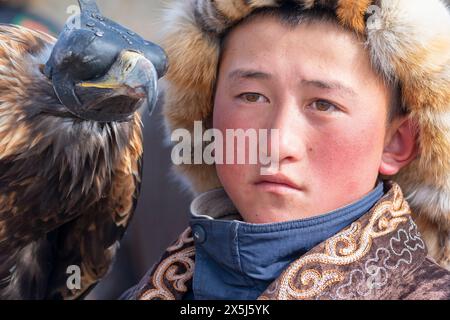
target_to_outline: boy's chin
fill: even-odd
[[[273,207],[268,207],[261,211],[257,210],[251,211],[251,213],[247,215],[243,215],[244,221],[249,223],[260,224],[264,224],[279,223],[297,220],[302,219],[301,209],[293,210],[293,208]],[[253,213],[258,212],[258,215]]]
[[[251,198],[256,200],[250,202],[251,206],[239,211],[246,222],[259,224],[268,223],[275,223],[284,222],[301,219],[305,217],[305,200],[304,195],[299,192],[284,193],[264,192],[259,191],[253,194]]]

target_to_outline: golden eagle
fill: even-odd
[[[39,32],[12,25],[0,25],[0,299],[71,299],[83,297],[108,272],[118,244],[132,217],[139,191],[142,163],[142,139],[139,107],[144,104],[154,108],[157,93],[156,82],[165,72],[167,65],[166,57],[162,49],[101,15],[94,1],[80,0],[81,14],[77,17],[80,26],[66,25],[58,40]],[[67,285],[67,270],[72,265],[81,269],[81,290],[69,289]]]

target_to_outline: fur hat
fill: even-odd
[[[321,7],[333,11],[339,23],[366,39],[372,64],[384,77],[395,80],[400,84],[402,101],[418,125],[419,133],[418,142],[420,155],[393,178],[402,188],[412,208],[431,255],[443,266],[450,269],[450,12],[442,0],[289,0],[297,3],[305,10]],[[286,0],[175,0],[169,6],[163,17],[164,34],[161,43],[169,55],[170,66],[164,83],[165,93],[164,115],[167,129],[171,131],[180,128],[193,130],[195,120],[210,124],[213,107],[213,93],[220,51],[220,38],[222,33],[258,8],[280,6]],[[197,193],[221,186],[214,165],[193,165],[175,166],[176,171],[187,178],[192,192]],[[376,14],[378,26],[368,28],[370,13]]]

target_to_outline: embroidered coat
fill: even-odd
[[[349,226],[315,247],[288,266],[282,273],[260,296],[259,300],[348,299],[392,300],[405,299],[450,299],[450,272],[438,265],[427,253],[427,249],[411,216],[411,210],[399,186],[393,182],[389,182],[389,190],[376,204],[371,210]],[[195,248],[191,230],[187,228],[174,244],[167,249],[162,258],[137,285],[126,292],[122,298],[129,299],[154,300],[174,300],[183,299],[184,294],[191,289],[195,263]]]

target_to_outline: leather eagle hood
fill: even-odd
[[[212,99],[220,53],[220,39],[225,32],[259,8],[276,7],[288,2],[298,4],[303,10],[322,9],[331,11],[341,25],[363,37],[373,66],[383,77],[399,84],[403,104],[418,127],[418,141],[419,153],[416,159],[392,178],[400,185],[411,207],[431,255],[444,267],[450,268],[450,12],[443,0],[277,0],[176,0],[168,4],[162,20],[164,33],[160,41],[169,58],[169,70],[163,83],[165,94],[165,102],[163,111],[168,132],[181,128],[193,131],[195,121],[203,121],[203,125],[211,121],[213,106]],[[199,193],[221,186],[214,165],[200,164],[175,166],[176,174],[185,178],[192,193]],[[369,25],[376,14],[376,27]]]

